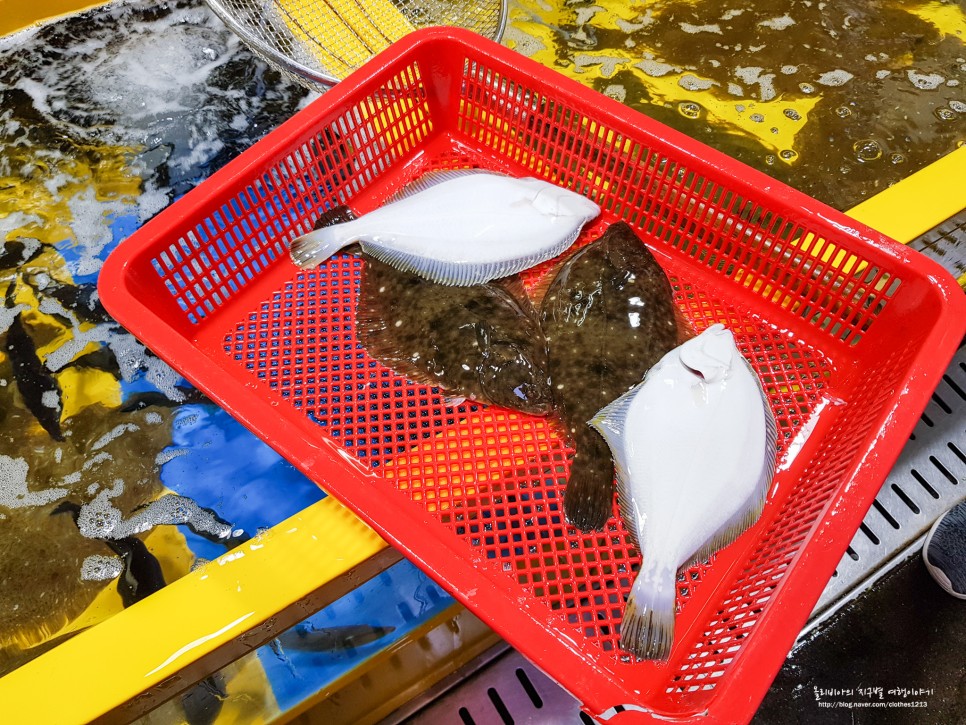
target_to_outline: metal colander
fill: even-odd
[[[416,28],[439,25],[463,27],[499,42],[506,26],[507,0],[483,0],[473,3],[466,0],[205,0],[209,6],[254,52],[293,80],[313,90],[323,90],[335,84],[375,54]]]

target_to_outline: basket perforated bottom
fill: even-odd
[[[474,565],[500,572],[525,594],[545,604],[562,627],[591,642],[607,657],[631,661],[616,649],[624,603],[640,561],[615,510],[605,530],[586,535],[565,524],[562,512],[562,498],[573,452],[552,418],[539,418],[469,402],[453,407],[438,389],[417,385],[370,358],[355,335],[355,308],[363,262],[353,255],[342,255],[310,271],[299,272],[232,327],[224,339],[224,352],[289,404],[301,411],[368,468],[379,472],[407,502],[423,507],[465,544]],[[680,281],[666,265],[679,309],[698,333],[714,322],[724,322],[735,334],[740,349],[756,369],[772,405],[779,428],[779,461],[800,447],[811,417],[827,403],[825,388],[834,371],[822,355],[706,289]],[[679,578],[678,607],[682,612],[713,566],[706,562],[693,567]],[[597,237],[607,224],[600,221],[582,235],[577,247]],[[553,265],[548,262],[527,276],[530,286]],[[452,165],[444,159],[429,168]]]

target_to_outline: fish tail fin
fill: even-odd
[[[621,624],[619,647],[639,659],[658,660],[668,660],[674,636],[675,600],[675,571],[671,568],[663,568],[657,571],[641,571],[632,586],[626,605]]]
[[[318,265],[354,241],[353,237],[344,231],[345,224],[337,224],[318,229],[296,238],[291,242],[290,249],[291,258],[295,264],[304,269],[308,269]]]
[[[607,444],[600,436],[588,428],[588,434],[578,436],[576,453],[572,463],[564,497],[564,508],[567,521],[583,532],[602,529],[613,510],[614,478],[614,470]]]

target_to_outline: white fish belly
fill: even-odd
[[[617,469],[619,498],[624,524],[635,534],[643,560],[626,605],[620,638],[620,648],[644,659],[666,659],[669,655],[674,631],[675,573],[679,568],[730,543],[758,516],[775,466],[775,424],[755,373],[737,350],[732,334],[721,325],[716,325],[671,351],[647,375],[644,382],[606,407],[592,421],[611,447]]]
[[[652,556],[666,550],[669,561],[678,566],[695,553],[716,532],[746,506],[756,489],[765,452],[764,418],[760,407],[746,405],[742,400],[760,400],[757,390],[732,379],[725,390],[699,384],[704,390],[699,393],[682,385],[651,405],[643,399],[640,414],[640,452],[628,462],[632,481],[641,481],[641,486],[632,486],[631,495],[640,499],[647,518],[644,526],[642,546]],[[708,410],[699,411],[687,403],[695,394],[708,396]]]
[[[736,366],[727,380],[709,385],[688,374],[675,376],[673,380],[643,391],[630,407],[626,428],[634,433],[625,464],[630,484],[628,492],[644,514],[638,541],[645,552],[677,567],[693,555],[717,532],[747,506],[757,490],[765,458],[765,417],[756,381],[743,366]]]
[[[595,203],[576,193],[534,178],[517,179],[497,174],[479,173],[450,178],[393,201],[357,219],[314,231],[291,242],[293,260],[302,267],[318,264],[336,251],[354,242],[361,243],[365,251],[393,266],[445,284],[475,284],[517,272],[558,255],[574,242],[584,224],[601,212]]]

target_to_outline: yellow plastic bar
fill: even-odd
[[[398,560],[400,555],[331,496],[309,507],[257,537],[178,580],[144,600],[68,640],[0,679],[0,699],[6,723],[50,723],[127,722],[183,691],[202,678],[266,642]]]
[[[22,0],[0,0],[0,36],[13,33],[44,21],[107,3],[106,0],[36,0],[29,2]]]
[[[966,208],[966,147],[961,147],[846,212],[849,216],[870,226],[902,243],[909,242]]]

